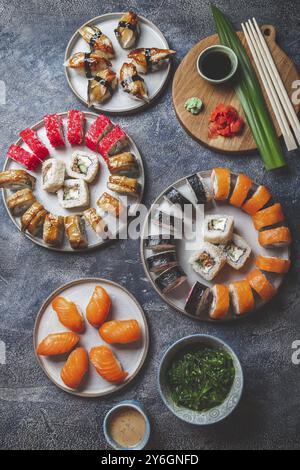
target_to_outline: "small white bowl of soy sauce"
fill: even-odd
[[[234,51],[227,46],[219,45],[213,45],[203,50],[198,57],[197,62],[197,70],[201,77],[212,84],[222,84],[232,79],[236,72],[238,67],[238,60]]]

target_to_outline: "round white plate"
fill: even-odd
[[[69,393],[84,397],[98,397],[110,394],[123,387],[133,380],[142,367],[147,355],[149,343],[149,334],[147,322],[141,306],[130,292],[120,285],[109,280],[94,278],[87,278],[71,282],[59,288],[51,294],[42,306],[39,312],[35,323],[33,336],[34,350],[36,351],[37,345],[48,335],[54,333],[68,331],[58,320],[56,315],[51,306],[52,300],[59,295],[66,297],[76,303],[81,309],[85,318],[85,310],[96,285],[100,285],[106,289],[111,299],[112,304],[108,320],[114,320],[137,319],[142,331],[142,339],[136,343],[125,345],[109,345],[120,361],[124,370],[128,372],[128,377],[122,384],[117,385],[106,382],[96,371],[91,363],[88,372],[78,390],[69,389],[61,380],[60,373],[68,355],[53,357],[36,356],[38,362],[45,373],[52,382],[60,388]],[[80,341],[77,345],[83,347],[89,352],[92,347],[106,344],[99,335],[98,329],[93,327],[85,320],[86,331],[80,335]]]
[[[119,77],[119,72],[123,63],[129,60],[127,56],[130,51],[122,49],[115,35],[114,30],[117,26],[123,13],[118,12],[105,14],[90,20],[80,27],[72,37],[66,49],[65,60],[69,59],[75,52],[89,52],[89,45],[84,41],[79,33],[80,28],[87,25],[91,25],[99,27],[103,33],[109,37],[112,43],[116,53],[116,57],[111,60],[113,69]],[[142,110],[150,104],[139,101],[132,98],[124,92],[120,84],[111,98],[105,102],[94,106],[94,109],[102,112],[114,114],[127,114],[133,112]],[[141,34],[136,44],[132,49],[143,47],[155,47],[165,49],[170,49],[164,36],[158,28],[150,21],[139,15]],[[166,61],[159,70],[143,76],[148,89],[149,97],[151,103],[163,90],[171,73],[171,67],[170,62]],[[87,106],[87,79],[79,74],[73,69],[65,67],[66,78],[71,89],[76,96]]]
[[[188,314],[184,309],[185,303],[191,288],[196,281],[200,282],[211,287],[216,283],[223,283],[228,285],[231,282],[244,279],[249,272],[255,267],[255,259],[258,255],[273,256],[289,259],[289,248],[287,247],[268,249],[263,248],[258,241],[258,233],[253,226],[252,217],[227,202],[211,201],[205,205],[205,214],[224,214],[234,216],[234,232],[242,236],[250,246],[252,250],[250,257],[243,268],[238,271],[226,265],[216,277],[210,282],[205,280],[193,270],[188,260],[196,250],[186,250],[186,245],[187,239],[176,240],[176,251],[178,260],[178,264],[182,267],[188,278],[188,280],[176,289],[168,294],[164,294],[159,290],[154,282],[157,275],[149,271],[146,260],[149,256],[153,255],[152,251],[147,249],[145,245],[145,239],[151,234],[159,234],[159,228],[155,224],[151,223],[151,213],[154,206],[158,206],[168,213],[170,213],[170,205],[164,198],[164,194],[172,187],[176,188],[192,202],[194,202],[193,195],[184,177],[175,182],[163,191],[156,199],[150,209],[144,224],[141,235],[141,255],[144,268],[147,275],[157,293],[161,296],[163,300],[178,311],[195,319],[207,321],[216,321],[206,317],[197,318]],[[279,288],[285,276],[280,274],[266,273],[275,288]],[[235,315],[231,310],[226,319],[217,321],[223,321],[236,320],[245,317],[245,315]],[[210,187],[210,180],[211,171],[201,171],[200,174]],[[259,299],[255,296],[257,310],[265,303]],[[198,242],[203,242],[201,232]],[[237,174],[231,173],[232,177],[236,178]],[[259,185],[254,184],[253,189]]]
[[[38,136],[44,143],[50,151],[50,157],[66,162],[75,150],[83,150],[87,152],[98,156],[100,164],[98,175],[93,183],[89,184],[90,196],[90,207],[98,208],[96,202],[103,192],[113,193],[107,189],[107,181],[110,173],[101,155],[92,151],[83,145],[81,146],[71,146],[67,141],[67,137],[65,147],[56,149],[52,148],[47,138],[43,120],[33,126],[32,129],[36,130]],[[36,186],[34,193],[36,197],[44,206],[51,213],[64,216],[76,213],[82,213],[84,209],[64,209],[59,205],[57,195],[46,192],[42,188],[42,165],[35,172],[31,172],[37,179]],[[59,248],[51,247],[44,243],[42,238],[32,236],[28,233],[24,234],[34,242],[39,245],[52,250],[71,252],[85,251],[103,245],[108,242],[99,238],[93,230],[86,224],[88,247],[83,250],[73,250],[70,246],[66,236],[65,236],[63,245]],[[138,179],[140,186],[140,192],[138,198],[132,197],[127,197],[128,214],[130,216],[134,215],[142,198],[143,194],[145,180],[143,164],[141,155],[133,140],[129,136],[129,144],[128,151],[132,152],[136,157],[139,165],[139,175]],[[8,213],[11,219],[18,229],[21,230],[20,219],[11,214],[5,201],[12,192],[8,190],[3,190],[3,199]],[[24,168],[10,158],[6,159],[3,171],[14,169]],[[91,124],[98,116],[90,112],[84,112],[86,119],[85,129],[87,130]],[[108,227],[115,228],[115,218],[111,215],[107,214],[105,220],[107,221]],[[112,236],[126,228],[126,221],[120,221],[119,231],[111,230]],[[66,129],[67,123],[67,112],[59,114],[63,117],[64,129]],[[15,143],[28,150],[21,138]],[[113,194],[122,200],[125,206],[126,197],[117,194]]]

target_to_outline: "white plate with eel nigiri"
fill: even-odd
[[[92,106],[98,111],[114,114],[126,114],[142,110],[157,98],[164,89],[170,76],[171,70],[170,58],[175,52],[171,50],[169,54],[149,52],[153,48],[164,50],[170,50],[167,41],[159,29],[149,20],[133,13],[134,17],[132,20],[133,30],[122,28],[118,37],[115,32],[123,18],[132,18],[125,16],[133,12],[122,13],[117,12],[105,14],[90,20],[80,27],[72,37],[67,47],[65,57],[65,72],[69,86],[78,99],[88,106]],[[122,75],[120,72],[123,64],[132,62],[136,65],[135,56],[131,57],[127,55],[142,47],[142,56],[137,57],[138,62],[145,60],[144,54],[147,54],[147,65],[152,60],[152,71],[146,70],[144,66],[138,67],[138,76],[142,79],[135,82],[137,78],[132,66],[124,67]],[[91,50],[90,34],[94,33],[86,28],[97,28],[93,40],[103,41],[105,52],[97,50]],[[90,64],[97,62],[101,84],[109,84],[105,91],[103,87],[99,89],[99,77],[97,82],[91,78],[96,73]],[[70,66],[74,57],[77,62],[77,53],[84,53],[78,60],[82,67],[76,68]],[[137,93],[137,88],[141,88],[141,96],[135,97],[129,91],[132,86]],[[133,76],[133,81],[130,85],[122,87],[122,82],[130,81]],[[87,31],[86,41],[81,34],[80,31]],[[97,55],[102,56],[105,60],[97,59]],[[108,70],[116,74],[115,78]],[[96,52],[95,56],[88,55]],[[125,34],[124,41],[121,34]],[[88,93],[88,81],[90,89]],[[130,35],[129,40],[126,32]],[[126,48],[121,47],[122,43]],[[84,56],[84,66],[82,61]],[[99,93],[101,97],[99,103]]]
[[[131,153],[134,157],[137,173],[134,179],[137,183],[137,192],[135,196],[125,196],[108,189],[108,181],[110,174],[108,166],[100,154],[83,145],[70,145],[67,138],[67,131],[68,113],[55,114],[62,120],[62,126],[65,137],[65,144],[58,148],[54,148],[50,145],[43,120],[31,127],[36,133],[38,140],[49,150],[49,155],[45,162],[49,160],[66,163],[71,162],[73,152],[83,152],[93,157],[99,164],[95,179],[90,183],[85,184],[89,194],[89,204],[83,207],[74,208],[62,207],[60,199],[62,189],[51,193],[42,188],[44,179],[41,164],[34,170],[26,170],[18,163],[10,158],[6,159],[3,171],[18,170],[23,169],[36,180],[32,193],[34,198],[40,203],[47,212],[56,216],[64,217],[78,215],[84,220],[85,243],[81,247],[79,239],[79,245],[74,250],[65,232],[61,243],[46,243],[42,231],[37,235],[32,235],[28,230],[23,233],[35,243],[49,249],[66,252],[83,251],[106,245],[109,240],[116,239],[121,232],[126,229],[130,217],[134,216],[142,198],[144,187],[144,173],[143,164],[140,152],[134,142],[125,131],[128,139],[127,148],[123,151]],[[114,201],[119,201],[123,216],[116,217],[110,212],[103,212],[97,201],[105,192],[113,197]],[[90,225],[83,215],[87,208],[92,208],[96,211],[95,215],[105,221],[108,231],[107,236],[99,233]],[[21,231],[21,217],[14,214],[8,207],[9,198],[17,194],[14,188],[3,187],[3,198],[8,214],[17,228]],[[102,117],[92,113],[84,111],[85,122],[83,128],[86,136],[93,123]],[[28,152],[29,148],[24,142],[21,137],[15,144]],[[68,182],[77,181],[71,173],[71,177],[66,174],[65,178]],[[113,125],[109,119],[103,116],[107,120]],[[33,153],[29,154],[34,157]]]
[[[163,191],[157,198],[150,209],[141,234],[141,256],[145,271],[153,287],[163,300],[178,311],[195,319],[203,321],[227,321],[240,319],[254,312],[274,297],[290,266],[290,250],[291,236],[283,216],[281,205],[275,202],[268,189],[255,183],[248,176],[230,173],[227,196],[222,200],[216,200],[214,194],[213,170],[200,172],[178,180]],[[223,236],[229,237],[227,242],[217,240],[220,232],[214,229],[211,233],[207,234],[207,222],[219,223],[213,227],[221,228],[220,223],[228,224],[228,231],[233,230],[230,235],[224,230]],[[183,221],[181,208],[174,206],[174,199],[180,204],[192,203],[192,213],[184,218],[184,226],[183,237],[180,233]],[[235,195],[234,203],[238,198],[238,186],[245,191],[243,204],[238,208],[229,202]],[[253,215],[248,215],[263,192],[266,196],[264,205]],[[273,218],[272,222],[259,229],[253,225],[265,225],[262,221],[267,216]],[[241,303],[245,299],[239,289],[246,288],[247,294],[245,305]],[[244,190],[242,178],[249,184],[248,190]],[[195,232],[196,220],[199,230]],[[223,302],[222,297],[227,300]]]

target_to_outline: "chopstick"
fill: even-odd
[[[267,70],[267,68],[257,42],[257,35],[251,31],[248,23],[246,23],[246,27],[242,22],[242,28],[248,45],[267,94],[284,139],[288,151],[294,150],[298,147],[291,131],[282,106],[279,100],[272,82]]]
[[[300,123],[292,103],[286,90],[275,64],[266,41],[259,27],[255,18],[253,18],[254,27],[249,19],[249,22],[252,27],[256,32],[259,39],[259,46],[261,50],[265,60],[267,67],[268,72],[271,78],[279,98],[280,99],[289,122],[295,135],[297,141],[300,146]]]

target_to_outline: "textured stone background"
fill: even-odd
[[[59,255],[36,246],[17,232],[0,204],[0,309],[1,313],[0,338],[7,344],[7,366],[0,365],[0,448],[9,449],[107,449],[101,428],[103,417],[110,407],[124,398],[136,398],[144,404],[153,422],[151,449],[215,449],[298,448],[300,441],[299,380],[300,368],[291,364],[291,343],[300,338],[299,301],[299,209],[300,189],[298,173],[300,166],[299,151],[287,156],[288,168],[280,173],[266,173],[258,157],[232,157],[217,155],[199,146],[181,128],[172,111],[170,87],[156,105],[145,113],[119,119],[120,125],[125,124],[143,152],[147,173],[145,201],[148,205],[164,187],[185,174],[217,165],[228,165],[234,170],[247,172],[251,177],[268,185],[283,205],[296,241],[293,246],[293,268],[276,299],[256,317],[240,323],[226,326],[199,324],[174,312],[159,299],[146,280],[140,260],[138,241],[125,241],[85,255]],[[178,63],[198,39],[215,32],[208,1],[201,0],[177,1],[164,0],[142,1],[81,1],[1,0],[0,5],[0,78],[7,84],[7,105],[0,107],[0,147],[2,162],[9,144],[15,140],[19,130],[37,121],[47,113],[64,111],[76,106],[82,107],[68,89],[62,66],[65,48],[71,35],[83,22],[102,13],[132,8],[149,18],[164,32],[172,48],[176,49]],[[147,363],[136,381],[121,394],[105,399],[85,400],[72,397],[57,389],[45,376],[35,362],[32,345],[32,331],[37,311],[46,297],[61,284],[83,276],[103,276],[121,283],[134,293],[145,309],[151,331],[151,346]],[[239,355],[245,371],[245,391],[240,407],[229,419],[215,427],[200,429],[183,424],[167,411],[159,397],[156,380],[158,365],[164,350],[174,341],[182,336],[198,332],[214,334],[229,342]],[[272,23],[278,28],[278,41],[300,67],[299,36],[300,13],[296,1],[225,0],[216,2],[238,24],[254,14],[261,23]]]

